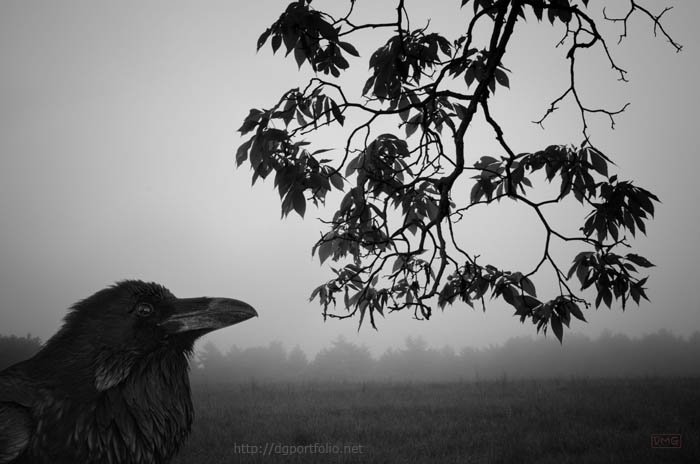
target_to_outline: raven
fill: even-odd
[[[198,298],[178,299],[162,285],[127,279],[98,292],[74,305],[66,316],[62,327],[34,357],[16,364],[0,372],[0,464],[141,464],[168,463],[190,431],[193,414],[188,373],[188,359],[196,339],[204,334],[257,316],[256,312],[248,303],[226,298]]]

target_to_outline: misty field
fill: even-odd
[[[606,380],[583,379],[539,380],[504,380],[433,384],[350,383],[346,384],[257,384],[208,386],[201,384],[193,386],[196,415],[192,434],[176,462],[216,464],[231,463],[490,463],[660,463],[700,462],[700,379],[662,379],[658,378]],[[681,448],[652,448],[652,434],[681,434]],[[673,443],[660,441],[656,444],[677,445],[675,437]]]

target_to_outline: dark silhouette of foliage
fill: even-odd
[[[609,172],[613,161],[592,141],[589,124],[593,115],[608,118],[614,128],[615,118],[626,109],[591,108],[576,86],[576,58],[591,48],[602,54],[622,81],[627,72],[614,60],[610,37],[603,36],[598,25],[607,21],[620,26],[619,42],[626,38],[628,21],[637,14],[650,20],[656,34],[665,38],[677,52],[682,49],[665,30],[661,20],[668,8],[655,15],[637,0],[629,0],[623,17],[610,17],[600,3],[586,0],[461,0],[467,20],[461,35],[449,38],[425,28],[412,29],[404,0],[396,1],[394,20],[359,25],[352,20],[355,7],[362,3],[352,0],[344,17],[313,9],[310,0],[296,0],[258,39],[258,50],[269,42],[274,53],[283,46],[301,68],[307,63],[316,74],[305,86],[290,89],[270,108],[252,109],[239,130],[246,138],[236,153],[237,164],[250,163],[254,182],[274,174],[274,186],[279,189],[283,217],[293,211],[304,217],[309,200],[318,206],[332,190],[343,192],[342,200],[312,252],[323,262],[330,259],[341,264],[331,269],[335,276],[310,294],[324,307],[324,316],[339,318],[359,317],[360,326],[367,316],[374,327],[376,314],[409,309],[419,319],[429,319],[435,305],[442,308],[459,300],[471,305],[502,296],[522,322],[532,320],[538,331],[551,329],[560,342],[573,317],[585,322],[584,309],[591,305],[570,282],[575,275],[583,289],[596,288],[595,307],[620,300],[624,309],[627,301],[646,299],[646,278],[638,272],[654,264],[635,253],[618,254],[638,230],[646,234],[646,223],[654,214],[655,194]],[[507,47],[516,38],[516,23],[520,28],[554,26],[565,32],[558,45],[565,48],[570,67],[568,88],[552,102],[537,124],[543,125],[567,98],[580,113],[581,140],[572,145],[551,145],[519,152],[503,130],[489,104],[498,88],[508,89],[513,78],[505,64]],[[504,269],[479,261],[478,253],[466,250],[455,237],[453,225],[466,217],[473,207],[508,199],[534,211],[544,227],[545,243],[541,259],[531,270]],[[361,53],[349,40],[370,30],[388,30],[390,38],[369,56],[369,74],[358,102],[337,79]],[[548,210],[569,196],[589,209],[578,234],[568,236],[552,226]],[[488,122],[502,154],[491,156],[467,151],[465,139],[478,117]],[[337,146],[312,150],[306,138],[332,125],[349,126],[347,139]],[[583,248],[567,272],[550,252],[554,241],[577,243]],[[531,279],[544,265],[553,268],[559,294],[539,296]],[[555,197],[535,202],[530,194],[540,173],[560,186]],[[471,175],[471,189],[467,195],[456,189],[458,179]],[[347,312],[333,310],[339,297]],[[381,133],[388,123],[399,131]],[[488,30],[485,41],[474,30]]]

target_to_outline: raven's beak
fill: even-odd
[[[248,304],[238,300],[226,298],[203,298],[196,298],[177,299],[174,303],[174,313],[159,324],[167,332],[171,334],[178,334],[192,332],[198,332],[202,334],[238,323],[257,316],[257,312]]]

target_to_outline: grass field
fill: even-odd
[[[700,463],[700,379],[650,379],[627,380],[568,379],[564,380],[508,380],[442,384],[333,384],[212,386],[194,385],[196,415],[193,432],[176,462],[213,464],[250,463],[550,463]],[[651,448],[651,434],[681,434],[681,449]]]

